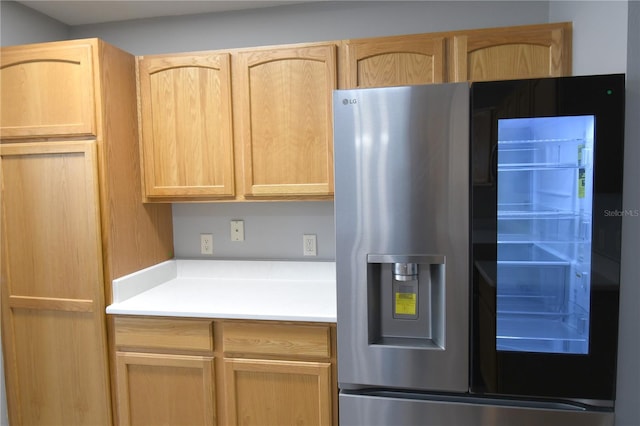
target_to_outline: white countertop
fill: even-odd
[[[105,309],[108,314],[186,317],[223,318],[322,322],[336,322],[336,296],[335,263],[331,262],[189,260],[177,259],[164,262],[113,281],[113,303]]]

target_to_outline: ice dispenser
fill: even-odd
[[[444,316],[445,312],[444,269],[445,257],[440,255],[383,255],[369,254],[367,258],[368,262],[368,271],[367,276],[369,292],[369,344],[430,347],[444,348]]]

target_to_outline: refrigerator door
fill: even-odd
[[[464,392],[468,391],[468,312],[469,154],[469,88],[467,83],[334,91],[335,198],[338,319],[338,381],[342,389],[378,387]]]
[[[615,390],[621,219],[615,213],[622,209],[622,163],[624,120],[624,75],[611,75],[478,83],[472,85],[472,161],[474,173],[472,192],[473,339],[472,391],[478,393],[575,399],[587,400],[594,405],[612,405]]]

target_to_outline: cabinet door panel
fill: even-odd
[[[230,425],[254,426],[267,425],[330,425],[332,420],[331,405],[332,398],[331,387],[331,363],[259,360],[235,359],[225,359],[225,379],[227,395],[227,413]]]
[[[335,45],[321,45],[315,46],[238,53],[239,92],[238,97],[238,116],[244,166],[244,190],[246,196],[280,196],[331,195],[333,191],[332,97],[332,90],[336,88]]]
[[[10,296],[92,300],[102,287],[101,248],[97,194],[96,155],[94,142],[50,143],[1,145],[2,168],[4,233],[6,241],[11,241],[11,246],[6,248],[5,257],[11,276],[7,283]],[[37,259],[48,259],[44,263]]]
[[[212,357],[117,352],[118,403],[121,425],[181,425],[190,426],[215,424],[214,397],[214,361]]]
[[[92,53],[94,45],[90,43],[76,43],[66,42],[65,47],[54,44],[44,47],[35,46],[30,48],[16,47],[3,48],[0,57],[0,96],[1,100],[0,115],[0,135],[1,139],[50,136],[96,135]]]
[[[146,197],[230,197],[234,195],[232,122],[231,109],[230,63],[229,54],[170,56],[142,58],[139,63],[142,132],[142,151]]]
[[[546,24],[537,26],[511,27],[471,31],[454,36],[454,81],[480,81],[558,76],[571,75],[571,24]]]
[[[9,392],[15,392],[17,398],[12,402],[20,412],[18,424],[31,425],[101,425],[110,416],[109,380],[107,373],[106,345],[97,336],[103,334],[94,312],[83,313],[59,310],[11,308],[10,320],[13,352],[10,358],[15,362],[7,366],[7,375],[15,373],[19,380],[17,387],[14,381],[7,380]],[[64,398],[51,397],[64,393]]]
[[[353,41],[346,42],[347,80],[347,88],[356,88],[379,87],[439,83],[445,81],[445,41],[443,37],[427,35],[416,35],[414,36],[388,37]]]
[[[57,142],[6,144],[0,145],[0,167],[2,183],[2,336],[4,340],[6,376],[11,422],[17,424],[62,424],[89,425],[110,423],[110,397],[104,316],[103,276],[98,202],[96,142]],[[64,398],[51,397],[62,394]]]

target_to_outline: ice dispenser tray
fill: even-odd
[[[444,272],[445,258],[441,255],[391,255],[369,254],[367,258],[369,343],[374,344],[398,346],[423,347],[438,349],[444,349],[445,287],[445,276]]]

